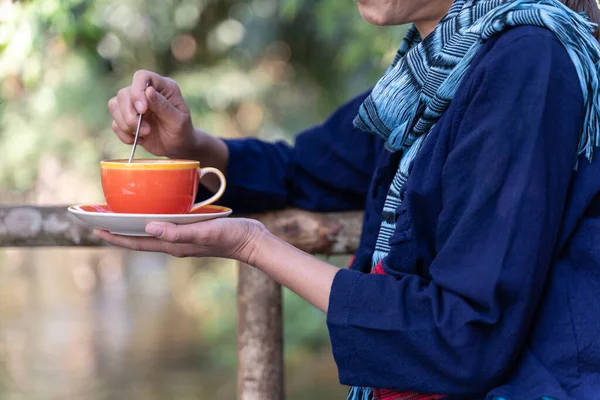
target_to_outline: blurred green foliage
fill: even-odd
[[[106,106],[109,99],[122,87],[128,85],[134,72],[139,69],[149,69],[177,80],[190,106],[195,126],[224,137],[258,136],[267,140],[292,140],[295,133],[321,121],[339,104],[373,85],[392,59],[403,32],[403,27],[375,28],[362,20],[352,2],[329,0],[34,0],[13,2],[0,0],[0,165],[0,203],[15,199],[24,202],[35,188],[43,157],[50,155],[60,160],[62,170],[76,170],[82,180],[99,181],[98,160],[129,156],[129,147],[120,143],[111,130],[111,121]],[[204,304],[212,304],[211,313],[204,315],[203,342],[211,345],[209,357],[214,368],[235,373],[235,284],[228,273],[209,269],[197,283],[197,292]],[[323,315],[290,292],[285,292],[285,344],[288,363],[301,363],[306,354],[328,347],[328,340]],[[302,398],[315,398],[316,394],[307,391]]]
[[[196,125],[221,136],[256,135],[269,139],[290,138],[295,132],[321,120],[338,104],[373,84],[393,56],[403,28],[376,28],[362,21],[354,5],[348,2],[305,0],[134,0],[125,2],[114,0],[38,0],[0,3],[0,90],[2,103],[0,141],[0,186],[21,193],[31,189],[37,174],[37,162],[42,152],[59,155],[67,168],[75,168],[93,178],[97,176],[97,160],[124,155],[129,151],[112,136],[106,102],[122,87],[128,84],[135,69],[150,69],[178,80],[190,104]]]

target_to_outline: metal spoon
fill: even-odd
[[[137,145],[139,134],[140,129],[142,121],[143,114],[140,114],[135,135],[134,141],[131,153],[129,158],[128,163],[131,163],[133,159]],[[149,87],[150,82],[148,81],[145,86],[146,88]]]

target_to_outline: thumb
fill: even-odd
[[[151,235],[165,241],[172,243],[194,243],[195,239],[194,230],[190,226],[184,225],[177,225],[170,223],[160,223],[152,222],[147,225],[145,230],[147,234]]]
[[[170,101],[154,88],[150,86],[146,90],[146,95],[149,101],[148,105],[150,110],[157,116],[162,119],[167,120],[180,119],[180,112],[169,102]]]

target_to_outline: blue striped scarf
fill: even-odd
[[[585,120],[578,147],[578,155],[583,155],[591,161],[594,148],[600,144],[600,92],[599,88],[600,64],[600,46],[591,33],[594,27],[585,16],[572,11],[557,0],[455,0],[454,4],[432,33],[423,40],[414,26],[409,29],[391,66],[373,89],[371,95],[364,101],[354,122],[355,127],[384,137],[387,150],[403,152],[400,163],[386,198],[382,215],[382,221],[372,261],[375,267],[390,251],[389,240],[395,229],[398,209],[402,202],[401,191],[408,178],[414,160],[431,130],[450,104],[461,81],[478,51],[487,39],[512,27],[527,25],[543,27],[551,30],[566,48],[578,74],[585,105]],[[367,399],[371,397],[371,389],[354,387],[350,392],[349,399]]]

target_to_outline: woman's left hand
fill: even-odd
[[[115,235],[103,230],[96,229],[94,233],[101,239],[114,245],[138,251],[161,252],[177,257],[215,257],[235,259],[249,264],[253,264],[252,256],[257,238],[267,231],[264,225],[255,220],[239,218],[225,218],[185,225],[177,225],[170,223],[160,223],[152,222],[146,226],[146,232],[153,237],[131,237]]]
[[[323,311],[327,312],[332,282],[338,268],[303,252],[276,237],[269,232],[262,223],[251,219],[231,218],[224,218],[186,225],[176,225],[168,223],[151,223],[146,226],[146,232],[154,237],[130,237],[114,235],[104,230],[94,230],[98,237],[112,244],[138,251],[160,252],[179,257],[215,257],[235,259],[255,267],[298,294]]]

